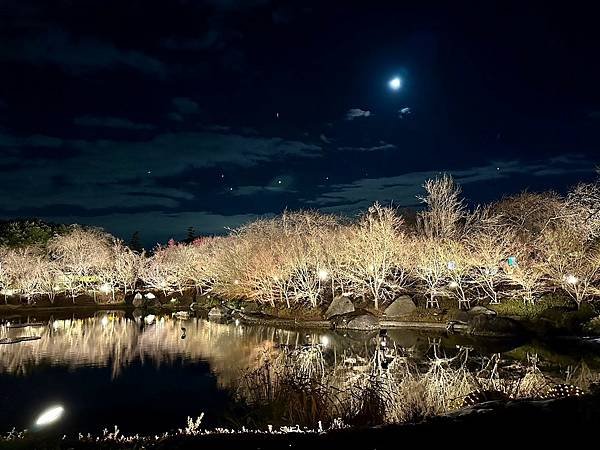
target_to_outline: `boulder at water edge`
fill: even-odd
[[[132,302],[133,306],[136,308],[140,308],[144,306],[144,300],[141,294],[140,293],[136,293]]]
[[[384,315],[388,317],[397,317],[409,315],[413,313],[417,308],[410,296],[406,295],[402,295],[393,301],[384,311]]]
[[[343,296],[336,296],[331,303],[325,314],[326,319],[330,319],[335,316],[354,312],[355,308],[352,302],[349,297]]]
[[[379,328],[379,321],[375,316],[363,310],[332,317],[332,322],[335,328],[365,331],[375,330]]]
[[[475,306],[466,311],[470,318],[472,318],[478,315],[482,315],[482,314],[486,315],[495,316],[497,315],[497,312],[491,309],[487,308],[483,306]]]
[[[379,323],[378,319],[374,316],[369,314],[362,314],[355,317],[348,321],[347,325],[347,329],[368,331],[378,329],[379,327]]]
[[[505,317],[500,317],[487,314],[480,314],[472,318],[469,322],[469,333],[473,335],[483,336],[498,337],[517,336],[524,333],[523,327],[515,320]]]
[[[216,306],[209,310],[208,314],[209,318],[223,318],[229,316],[229,310],[221,306]]]

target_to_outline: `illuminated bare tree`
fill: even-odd
[[[543,267],[551,283],[562,288],[579,306],[585,301],[600,293],[595,285],[600,279],[600,249],[597,243],[586,241],[583,230],[577,230],[570,227],[568,221],[561,225],[546,229],[536,244],[542,253],[544,262]]]
[[[569,193],[567,197],[567,203],[568,207],[574,214],[574,218],[580,226],[584,226],[591,239],[600,237],[600,178],[592,183],[581,183],[576,186]]]
[[[445,260],[445,277],[448,281],[447,287],[450,295],[458,301],[459,308],[464,308],[469,309],[471,305],[467,288],[472,272],[472,259],[467,248],[461,242],[453,240],[448,240],[439,243],[438,249],[439,255],[442,259],[442,264]]]
[[[544,266],[535,255],[531,244],[520,242],[515,248],[514,255],[511,255],[511,259],[516,262],[510,264],[507,262],[503,264],[503,269],[508,283],[517,289],[516,292],[523,300],[525,304],[533,305],[541,293],[546,290]]]
[[[466,207],[461,196],[461,189],[450,175],[445,174],[438,178],[427,180],[423,186],[427,195],[418,197],[421,201],[427,205],[427,209],[418,214],[418,223],[426,237],[434,239],[449,239],[458,237],[461,233],[461,226],[462,222],[466,216]]]
[[[368,293],[373,300],[375,308],[379,307],[380,302],[400,291],[406,284],[408,280],[406,258],[410,244],[401,229],[404,220],[391,208],[375,203],[361,219],[358,224],[350,229],[347,241],[344,245],[345,261],[342,265],[341,269],[343,276],[354,292],[360,294]]]
[[[484,296],[488,298],[491,304],[498,304],[499,300],[500,288],[505,280],[505,273],[502,268],[506,263],[509,257],[515,253],[514,248],[515,241],[514,234],[511,228],[507,226],[505,227],[498,227],[472,234],[466,241],[470,254],[473,280],[477,288],[483,291]]]
[[[103,273],[113,265],[112,242],[113,238],[106,233],[96,230],[86,230],[76,227],[66,234],[54,237],[48,244],[48,249],[53,260],[55,260],[65,276],[65,283],[70,291],[74,302],[76,293],[79,289],[93,289],[95,298],[95,288],[100,281]]]
[[[42,292],[42,287],[40,275],[40,261],[43,257],[39,249],[32,247],[20,247],[22,248],[9,249],[4,256],[4,262],[9,288],[20,295],[25,297],[29,304],[33,296]]]
[[[113,253],[112,281],[111,286],[113,290],[113,298],[115,286],[123,290],[124,295],[127,295],[128,291],[133,291],[142,269],[145,256],[143,252],[140,254],[125,246],[121,240],[116,240],[113,245],[112,249]]]
[[[446,276],[447,274],[447,262],[445,253],[437,240],[428,238],[422,238],[416,242],[416,250],[414,254],[415,262],[414,269],[414,276],[421,281],[422,281],[425,287],[425,295],[428,297],[426,307],[439,307],[439,302],[436,297],[445,294],[445,289],[447,282]]]

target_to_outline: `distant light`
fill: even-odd
[[[153,323],[155,321],[156,317],[156,316],[152,314],[148,314],[150,315],[145,316],[144,321],[149,325]]]
[[[176,303],[177,301],[177,299],[173,298],[171,298],[170,302],[172,303]]]
[[[329,278],[329,274],[327,270],[323,269],[320,269],[317,274],[319,280],[324,281],[328,279]]]
[[[103,326],[104,326],[108,325],[109,321],[109,320],[107,316],[103,316],[101,320],[102,327]]]
[[[454,289],[458,288],[459,285],[458,284],[456,281],[451,281],[448,285],[449,288]]]
[[[154,299],[157,297],[151,292],[149,292],[145,294],[145,298],[148,299]]]
[[[49,408],[42,413],[37,419],[35,423],[36,426],[43,426],[48,425],[60,419],[64,412],[64,408],[60,405],[56,405]]]
[[[326,347],[330,345],[330,339],[328,336],[324,335],[323,334],[320,338],[320,343],[325,347]]]
[[[579,279],[575,276],[571,274],[570,274],[565,277],[565,280],[568,285],[569,284],[574,285],[578,283],[579,281]]]
[[[108,283],[104,283],[99,287],[100,292],[107,294],[111,292],[112,290],[112,286]]]
[[[401,86],[401,79],[398,77],[396,77],[389,81],[389,87],[393,90],[399,90]]]
[[[448,271],[449,270],[455,270],[456,268],[456,262],[454,261],[449,261],[447,264]]]

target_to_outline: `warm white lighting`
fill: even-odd
[[[324,281],[328,279],[329,278],[329,274],[327,270],[323,269],[319,269],[317,274],[319,279],[319,280]]]
[[[389,81],[389,87],[393,90],[399,90],[401,86],[401,80],[399,77],[395,77]]]
[[[565,277],[565,282],[568,284],[574,285],[578,283],[579,281],[579,279],[575,276],[571,274],[570,274]]]
[[[172,303],[176,303],[177,301],[177,299],[173,298],[171,298],[170,302]]]
[[[112,286],[108,283],[103,283],[99,288],[100,292],[107,294],[111,292],[112,292]]]
[[[155,320],[156,316],[152,314],[148,314],[144,319],[144,321],[148,324],[152,324]]]
[[[101,322],[102,326],[104,326],[108,325],[109,321],[109,320],[107,316],[103,316],[105,317],[102,317]]]
[[[234,284],[237,285],[239,285],[239,280],[235,279],[237,280],[234,280]]]
[[[458,284],[456,281],[451,281],[448,285],[449,288],[454,289],[458,288],[459,285]]]
[[[145,298],[148,299],[155,299],[156,297],[153,293],[149,292],[145,294]]]
[[[56,405],[49,408],[42,413],[37,419],[35,423],[36,426],[43,426],[48,425],[60,419],[64,412],[64,408],[60,405]]]
[[[328,336],[324,335],[323,334],[320,338],[320,343],[325,347],[329,346],[330,342],[330,338]]]

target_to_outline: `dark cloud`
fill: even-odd
[[[185,115],[189,114],[193,114],[199,112],[199,105],[193,100],[189,98],[183,97],[177,97],[172,100],[173,106],[179,114]]]
[[[35,66],[47,65],[56,65],[69,72],[80,73],[93,70],[115,68],[126,68],[159,77],[165,76],[166,68],[162,62],[139,51],[128,49],[117,48],[113,44],[91,37],[80,36],[74,37],[64,30],[54,27],[38,33],[6,40],[0,48],[0,60],[7,61],[21,61]]]
[[[56,205],[71,205],[90,209],[115,207],[123,204],[132,209],[147,206],[156,207],[177,208],[181,202],[194,199],[194,193],[186,191],[176,183],[171,187],[162,186],[156,182],[163,178],[176,176],[188,168],[213,168],[222,165],[229,167],[248,168],[271,162],[318,157],[321,153],[321,147],[297,141],[290,141],[279,138],[251,137],[232,134],[198,133],[181,132],[160,134],[148,140],[131,141],[92,140],[60,140],[45,136],[17,137],[3,136],[0,140],[0,148],[12,149],[13,153],[0,158],[0,164],[22,163],[21,169],[5,174],[0,180],[0,193],[8,199],[3,206],[5,211],[18,211],[22,209]],[[73,153],[58,164],[48,164],[45,160],[31,158],[23,162],[16,151],[22,151],[26,148],[50,144],[59,145]],[[57,176],[62,176],[63,184],[73,188],[68,192],[52,189],[53,183]],[[8,198],[15,185],[21,185],[20,190]],[[177,149],[177,157],[173,159],[173,149]],[[38,192],[44,192],[43,199],[38,196]]]
[[[422,186],[425,180],[438,176],[444,172],[450,173],[462,187],[479,183],[489,183],[495,185],[497,191],[500,183],[510,183],[513,178],[521,176],[546,177],[553,177],[568,174],[589,174],[594,171],[591,161],[578,155],[567,155],[542,161],[526,162],[517,160],[507,161],[494,161],[486,165],[457,170],[446,170],[415,172],[404,173],[396,176],[358,179],[348,183],[332,185],[317,198],[306,202],[323,210],[353,212],[365,209],[376,200],[387,202],[393,201],[397,206],[413,206],[418,203],[416,199],[417,195],[422,193]],[[504,192],[510,192],[511,188],[505,187]]]
[[[135,130],[151,130],[155,128],[154,125],[143,123],[137,123],[125,118],[115,117],[82,116],[74,119],[73,123],[80,126],[95,127],[117,128]]]
[[[383,150],[390,150],[397,149],[396,145],[388,143],[382,141],[376,145],[368,147],[355,147],[349,146],[343,147],[339,147],[338,150],[347,151],[371,152]]]

